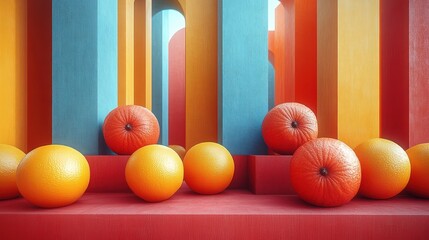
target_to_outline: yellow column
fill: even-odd
[[[218,87],[217,83],[218,75],[218,33],[218,0],[187,0],[185,9],[186,29],[186,147],[187,149],[200,142],[205,141],[212,141],[217,142],[218,108]]]
[[[25,151],[27,150],[26,137],[26,68],[26,1],[20,0],[1,0],[0,5],[0,87],[0,143],[11,144]]]
[[[367,0],[356,1],[352,0],[320,0],[318,5],[318,113],[320,136],[336,137],[353,147],[367,139],[379,136],[379,23],[379,1]]]
[[[152,0],[135,0],[134,7],[134,103],[140,105],[144,106],[150,109],[152,108],[152,62],[151,58],[152,54],[151,51],[152,45],[151,41],[152,21]]]
[[[134,0],[119,0],[118,3],[118,105],[129,105],[134,103]]]

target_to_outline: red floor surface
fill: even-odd
[[[231,188],[220,194],[214,195],[201,195],[194,193],[185,185],[169,200],[159,203],[148,203],[135,196],[126,186],[123,177],[123,168],[126,162],[126,157],[94,157],[88,157],[91,168],[91,182],[88,191],[78,202],[62,208],[46,209],[35,207],[22,198],[0,201],[0,240],[9,239],[243,239],[397,239],[429,239],[429,200],[417,198],[404,194],[388,200],[372,200],[358,197],[347,204],[337,208],[325,208],[315,207],[302,201],[295,195],[265,194],[255,194],[245,188],[245,179],[254,177],[246,173],[248,166],[245,156],[238,158],[236,166],[240,166]],[[258,181],[264,179],[261,188],[268,183],[266,179],[269,175],[265,177],[252,179]]]

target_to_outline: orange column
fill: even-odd
[[[152,21],[152,0],[135,0],[134,7],[134,103],[138,105],[144,106],[150,109],[152,108],[152,68],[151,51],[152,45],[151,41]]]
[[[217,113],[218,109],[217,98],[218,87],[217,83],[218,75],[218,46],[218,16],[218,0],[187,0],[185,9],[186,29],[186,149],[202,141],[218,141],[217,133],[218,117]]]
[[[27,108],[26,103],[26,13],[26,1],[22,0],[2,0],[0,3],[0,87],[0,143],[13,145],[27,152],[27,132],[26,120],[27,116],[26,112]]]
[[[306,105],[316,112],[317,108],[317,0],[282,0],[282,3],[276,8],[276,44],[279,63],[276,63],[276,81],[278,85],[276,88],[278,94],[277,103],[292,101],[300,102]]]
[[[353,0],[320,0],[318,4],[318,96],[317,103],[318,108],[319,136],[324,137],[336,137],[353,147],[367,139],[379,136],[379,95],[379,2],[370,0],[357,1]]]
[[[286,55],[285,57],[286,41],[286,23],[286,13],[283,4],[281,4],[276,7],[275,13],[275,17],[274,52],[274,63],[275,75],[274,106],[284,102],[291,101],[293,100],[285,97],[293,94],[287,91],[285,79],[286,70],[285,65]]]
[[[134,0],[119,0],[118,3],[118,105],[129,105],[134,103]]]

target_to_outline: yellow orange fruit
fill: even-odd
[[[169,147],[175,151],[180,157],[183,160],[186,153],[186,149],[182,146],[178,145],[169,145]]]
[[[410,178],[408,184],[406,188],[407,191],[412,194],[420,197],[429,198],[429,143],[423,143],[414,146],[405,151],[409,157],[411,165],[411,173]]]
[[[225,190],[231,182],[234,174],[234,161],[228,150],[223,146],[217,143],[209,142],[203,142],[194,146],[188,150],[183,161],[185,172],[185,183],[194,191],[201,194],[216,194]]]
[[[19,190],[23,197],[31,203],[37,206],[47,208],[61,207],[72,204],[80,198],[84,193],[88,186],[90,178],[90,167],[85,157],[78,151],[70,147],[62,145],[45,145],[37,148],[29,152],[20,163],[17,169],[17,185]]]
[[[144,200],[150,202],[158,202],[166,200],[173,196],[181,186],[183,182],[183,177],[184,173],[182,161],[179,156],[175,151],[168,147],[156,144],[145,146],[139,149],[132,154],[126,164],[125,173],[127,183],[131,190],[138,196]]]
[[[0,199],[8,199],[18,197],[19,193],[18,188],[16,182],[16,170],[18,166],[20,161],[22,160],[25,155],[25,153],[19,149],[13,146],[5,144],[0,144]]]
[[[380,138],[373,138],[375,139],[370,139],[358,145],[354,150],[360,161],[362,174],[360,190],[359,191],[360,194],[369,198],[380,199],[387,199],[393,197],[403,191],[409,181],[411,170],[410,162],[406,152],[399,145],[392,141]]]

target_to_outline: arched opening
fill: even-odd
[[[185,56],[184,51],[185,47],[184,34],[182,35],[177,35],[178,31],[183,31],[185,24],[185,19],[182,13],[183,11],[180,4],[176,1],[154,1],[152,11],[152,111],[159,121],[161,132],[159,143],[165,145],[173,144],[178,145],[185,146],[185,63]],[[177,38],[182,36],[182,40]]]

